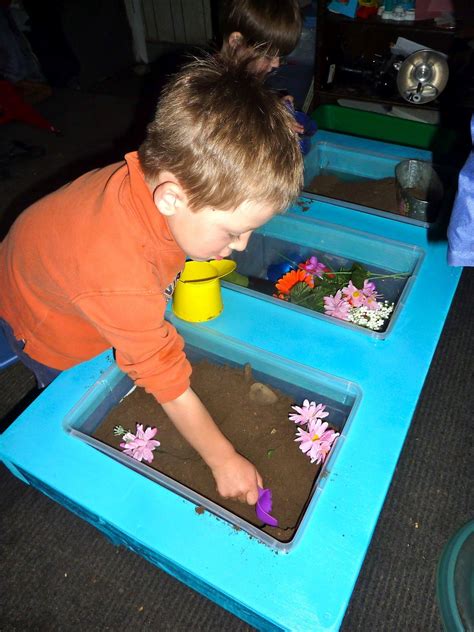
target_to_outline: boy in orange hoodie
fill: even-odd
[[[218,259],[245,248],[252,231],[286,208],[298,193],[302,180],[302,161],[291,117],[284,105],[247,68],[245,63],[222,58],[198,60],[183,70],[164,92],[144,142],[137,152],[127,154],[124,161],[86,174],[35,203],[21,214],[0,246],[0,325],[26,365],[31,367],[45,386],[56,374],[113,347],[118,365],[140,386],[154,395],[174,424],[210,467],[220,494],[254,505],[263,482],[255,467],[232,447],[190,386],[191,368],[183,352],[184,341],[164,318],[165,307],[187,257],[197,260]]]

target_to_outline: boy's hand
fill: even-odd
[[[234,498],[252,505],[258,501],[258,491],[257,486],[263,487],[262,478],[253,465],[246,459],[235,451],[231,443],[222,433],[212,419],[209,413],[192,389],[188,388],[182,395],[172,401],[162,404],[163,408],[180,433],[201,456],[210,468],[216,481],[218,491],[224,498]]]
[[[294,99],[292,95],[284,95],[281,99],[292,113],[294,113]],[[299,134],[303,134],[305,130],[304,131],[304,126],[299,123],[295,119],[292,124],[292,128],[295,133]]]
[[[258,486],[263,487],[263,482],[261,476],[253,465],[246,459],[236,452],[231,456],[218,465],[214,465],[211,469],[217,484],[217,490],[222,497],[227,498],[233,498],[251,505],[257,504],[258,496]]]
[[[293,121],[292,127],[293,131],[298,134],[304,134],[304,130],[305,131],[303,126],[295,120]]]

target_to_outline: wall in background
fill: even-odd
[[[212,37],[212,29],[210,0],[141,0],[141,2],[147,43],[172,43],[196,45],[206,45]]]

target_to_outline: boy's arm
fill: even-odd
[[[230,441],[221,433],[205,407],[192,389],[188,388],[184,393],[177,398],[161,405],[178,430],[183,436],[200,455],[210,468],[216,481],[217,489],[221,496],[228,498],[235,498],[249,504],[255,504],[258,499],[258,491],[257,486],[263,487],[263,483],[260,475],[254,466],[246,459],[236,452]]]
[[[172,325],[162,318],[166,304],[161,294],[133,295],[118,293],[110,293],[104,296],[90,295],[80,299],[80,308],[94,326],[116,350],[116,359],[120,368],[128,374],[136,384],[155,396],[182,435],[202,457],[212,471],[220,494],[254,504],[257,500],[257,484],[261,485],[261,478],[254,466],[237,452],[216,426],[208,412],[195,393],[189,388],[191,368],[184,354],[184,342]]]

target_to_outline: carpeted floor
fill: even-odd
[[[344,632],[436,632],[441,629],[434,591],[436,567],[444,543],[473,515],[473,460],[471,422],[474,407],[473,386],[474,271],[465,270],[444,329],[396,473],[342,627]],[[22,484],[2,467],[0,480],[2,593],[0,601],[0,627],[2,631],[99,630],[248,630],[252,628],[132,553],[116,547],[92,527],[36,491]],[[21,160],[10,165],[8,178],[1,180],[0,230],[4,232],[15,215],[28,203],[85,170],[120,158],[122,151],[134,148],[141,132],[136,120],[138,94],[122,95],[76,93],[63,91],[40,107],[64,133],[63,137],[50,137],[41,132],[12,123],[0,128],[3,140],[15,139],[45,147],[45,158]],[[3,418],[34,386],[30,373],[19,365],[0,373],[0,414]]]
[[[474,452],[473,447],[474,379],[474,320],[473,315],[474,269],[465,269],[419,400],[416,412],[370,547],[344,622],[343,631],[377,632],[408,631],[435,632],[441,629],[435,597],[436,566],[444,544],[461,526],[474,517]]]

